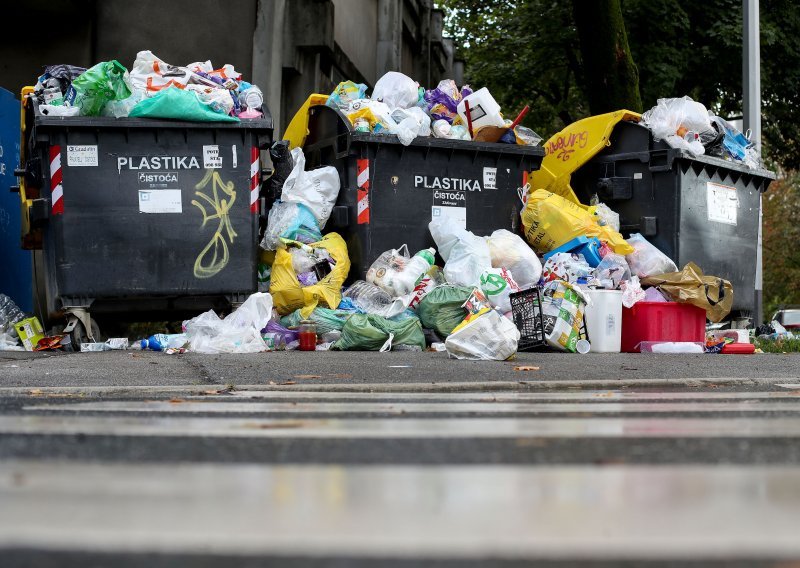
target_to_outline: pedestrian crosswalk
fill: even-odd
[[[790,387],[748,392],[737,390],[547,390],[512,392],[341,392],[277,390],[254,386],[204,392],[176,387],[168,394],[150,387],[130,387],[111,397],[85,397],[75,392],[43,389],[4,398],[0,420],[0,557],[21,564],[152,566],[152,557],[166,559],[163,565],[231,566],[276,565],[517,566],[530,561],[559,567],[584,562],[607,566],[648,564],[712,566],[793,561],[800,557],[800,391]]]

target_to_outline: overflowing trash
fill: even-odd
[[[263,94],[258,87],[249,83],[229,63],[217,69],[210,61],[191,63],[185,66],[177,66],[166,63],[149,51],[140,51],[130,70],[117,60],[101,62],[88,69],[69,65],[48,66],[38,79],[32,97],[42,115],[67,117],[84,116],[97,116],[170,119],[192,121],[234,122],[262,117]]]

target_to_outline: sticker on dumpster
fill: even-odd
[[[161,189],[159,190],[139,190],[139,210],[143,213],[182,213],[181,189]]]
[[[484,189],[497,189],[496,182],[497,172],[497,168],[489,167],[483,167],[483,185]]]
[[[203,158],[204,168],[211,169],[222,169],[222,156],[220,153],[218,145],[203,145]]]
[[[97,145],[67,145],[67,158],[68,166],[72,167],[79,166],[98,166],[98,149]]]
[[[731,225],[737,225],[737,219],[739,203],[735,187],[722,185],[717,183],[707,182],[707,212],[708,220]]]
[[[432,208],[432,220],[437,220],[442,219],[447,221],[449,227],[466,229],[466,207],[460,207],[440,206],[434,205]]]

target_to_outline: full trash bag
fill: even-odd
[[[635,250],[628,254],[626,258],[632,273],[641,278],[667,273],[677,272],[677,266],[672,260],[648,241],[640,233],[633,233],[627,242]]]
[[[451,358],[481,360],[505,360],[513,356],[516,352],[521,334],[512,321],[503,316],[496,310],[485,308],[475,314],[470,314],[445,340],[445,348]]]
[[[281,324],[288,328],[299,326],[301,321],[305,319],[313,321],[316,325],[318,335],[323,335],[332,331],[337,331],[341,330],[348,319],[357,312],[346,310],[332,309],[321,307],[316,307],[308,317],[304,317],[299,309],[286,316],[281,318]]]
[[[491,260],[492,268],[506,268],[512,273],[517,284],[523,289],[527,289],[538,283],[542,272],[542,266],[538,257],[528,244],[519,236],[505,229],[500,229],[494,231],[487,239]]]
[[[577,351],[577,342],[581,335],[581,331],[587,299],[580,288],[562,280],[556,280],[547,283],[543,288],[542,309],[545,327],[545,339],[548,345],[556,349],[573,353]]]
[[[341,331],[342,335],[332,346],[333,350],[387,351],[400,346],[421,350],[425,349],[426,343],[420,320],[414,317],[407,318],[400,321],[393,321],[375,314],[354,314],[346,322]]]
[[[326,106],[337,108],[344,112],[352,101],[359,99],[363,99],[367,90],[367,86],[363,84],[358,84],[348,80],[349,81],[340,82],[328,98]]]
[[[191,351],[210,354],[223,353],[251,353],[265,351],[267,347],[260,333],[267,325],[271,318],[273,303],[271,294],[258,292],[253,294],[238,308],[225,319],[220,319],[214,311],[210,310],[182,323]]]
[[[610,227],[599,225],[597,217],[579,205],[546,190],[540,189],[529,194],[522,217],[526,240],[540,253],[547,253],[579,236],[596,237],[607,244],[618,254],[630,254],[634,249],[625,241],[621,235]]]
[[[520,288],[509,270],[505,268],[493,268],[486,271],[481,275],[480,284],[480,288],[493,308],[499,309],[503,314],[511,311],[510,295],[520,291]]]
[[[130,80],[127,69],[119,61],[113,60],[96,64],[74,79],[65,97],[65,101],[74,107],[79,107],[83,116],[99,116],[103,108],[109,101],[125,99],[131,95],[131,89]]]
[[[212,106],[202,101],[197,93],[170,87],[158,92],[149,98],[142,100],[134,106],[129,115],[131,117],[172,119],[188,121],[229,122],[239,122],[238,118],[215,111]]]
[[[416,105],[419,101],[419,85],[411,78],[399,72],[391,71],[381,77],[376,83],[371,98],[384,103],[391,109],[401,108],[406,109]]]
[[[290,152],[294,166],[282,187],[282,200],[288,203],[296,203],[303,204],[311,210],[319,223],[320,228],[324,229],[340,190],[340,179],[336,168],[332,166],[326,166],[312,170],[305,171],[306,160],[302,148],[295,148]]]
[[[657,100],[657,105],[644,113],[642,117],[642,123],[652,131],[654,140],[665,140],[671,147],[684,149],[695,155],[701,155],[705,153],[703,143],[717,138],[717,133],[713,127],[707,110],[705,106],[686,96],[682,98],[663,98]]]
[[[473,287],[457,286],[445,284],[436,287],[431,291],[420,301],[417,312],[424,327],[432,329],[441,337],[445,337],[450,334],[455,327],[463,321],[467,314],[463,304],[468,300],[474,289]]]
[[[293,268],[291,253],[285,248],[280,248],[276,252],[271,274],[270,291],[279,314],[286,315],[300,308],[304,317],[309,316],[318,303],[329,308],[337,308],[342,298],[341,288],[349,273],[350,263],[345,242],[338,233],[329,233],[318,242],[309,244],[314,248],[325,248],[336,263],[330,273],[316,283],[305,287],[301,285]]]
[[[642,279],[641,284],[648,286],[657,286],[661,292],[666,294],[677,302],[692,304],[705,310],[709,321],[716,323],[722,321],[730,312],[734,300],[733,287],[729,281],[715,276],[705,275],[701,268],[691,261],[679,272],[672,272]]]
[[[429,223],[429,229],[440,254],[445,261],[444,274],[448,282],[455,285],[475,287],[479,285],[481,275],[487,270],[492,268],[491,254],[485,238],[477,236],[467,230],[456,227],[441,218]]]
[[[280,245],[282,239],[288,239],[308,244],[319,241],[322,237],[317,220],[311,210],[303,204],[277,201],[270,210],[266,229],[260,245],[264,250],[276,250]]]

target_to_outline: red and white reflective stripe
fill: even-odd
[[[51,178],[50,183],[51,192],[52,210],[52,214],[63,214],[64,209],[63,198],[63,185],[61,157],[61,147],[58,145],[54,145],[49,148],[50,168],[50,174]]]
[[[357,159],[357,179],[358,191],[357,214],[357,224],[369,224],[370,220],[369,195],[370,182],[369,181],[369,159]]]
[[[252,213],[257,213],[258,209],[258,202],[260,185],[259,181],[260,167],[260,153],[258,147],[251,147],[250,180],[250,209]]]

